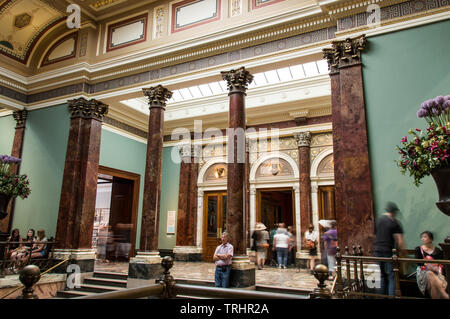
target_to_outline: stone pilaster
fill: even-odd
[[[366,39],[363,35],[359,37],[342,41],[333,41],[331,49],[324,49],[323,53],[329,64],[331,81],[334,163],[336,215],[339,238],[339,246],[343,247],[361,244],[365,251],[371,250],[373,239],[374,219],[370,169],[363,84],[361,52],[365,49]]]
[[[56,234],[56,248],[68,252],[77,252],[92,249],[92,238],[96,197],[102,121],[108,110],[108,106],[96,100],[87,100],[83,98],[68,100],[68,107],[71,117],[66,157],[60,200]],[[83,258],[82,267],[87,273],[93,268],[95,254],[91,254],[89,258]]]
[[[245,144],[245,98],[247,87],[253,80],[253,76],[243,67],[239,69],[221,73],[228,86],[230,102],[229,107],[229,122],[227,152],[227,206],[226,229],[231,237],[231,242],[234,247],[234,255],[230,278],[230,287],[249,287],[254,285],[255,281],[255,270],[247,255],[246,243],[245,218],[245,174],[246,159]]]
[[[310,165],[310,154],[311,132],[307,131],[308,132],[301,132],[294,135],[297,141],[299,158],[299,165],[300,205],[300,226],[301,238],[303,237],[305,232],[308,228],[308,226],[312,221],[312,211],[311,194]],[[303,249],[303,239],[301,243]]]
[[[143,89],[144,95],[148,98],[150,111],[149,120],[149,129],[147,143],[147,154],[144,187],[143,207],[141,225],[140,248],[136,256],[130,260],[127,287],[134,287],[153,283],[162,271],[161,260],[158,249],[158,241],[161,189],[162,159],[164,114],[167,99],[171,98],[172,92],[160,85]]]
[[[22,157],[23,144],[27,117],[28,113],[26,110],[22,110],[13,112],[13,116],[16,122],[15,132],[11,154],[11,156],[18,158]],[[0,237],[8,237],[11,231],[11,227],[14,214],[15,200],[14,198],[10,203],[7,212],[7,217],[0,221],[0,233]],[[11,173],[15,174],[19,174],[20,168],[20,164],[16,164],[11,166]],[[1,235],[4,231],[5,236]]]

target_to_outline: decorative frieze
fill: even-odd
[[[104,116],[108,113],[108,105],[94,99],[88,100],[82,97],[81,98],[70,100],[68,102],[68,107],[71,114],[71,118],[81,117],[86,118],[92,118],[97,120],[102,121]]]

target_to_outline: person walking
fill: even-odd
[[[287,267],[287,262],[289,243],[289,237],[286,228],[284,228],[280,227],[274,237],[273,247],[276,250],[278,262],[278,268],[282,269],[280,268],[286,269]]]
[[[329,268],[330,277],[333,277],[335,273],[334,269],[336,262],[335,256],[337,251],[336,249],[337,247],[337,237],[336,220],[335,222],[334,220],[330,222],[330,229],[324,233],[323,238],[324,244],[324,248],[326,252],[327,256],[328,270]]]
[[[305,246],[309,251],[309,257],[310,255],[309,264],[309,268],[311,273],[313,273],[315,265],[315,259],[317,255],[317,245],[318,235],[317,231],[314,230],[314,225],[310,223],[308,230],[306,231],[304,236],[305,240]]]
[[[275,247],[273,244],[273,239],[279,227],[279,223],[275,223],[274,226],[269,235],[269,242],[270,260],[270,266],[274,265],[275,267],[277,264],[277,259]]]
[[[269,234],[267,230],[266,231],[266,226],[262,223],[257,223],[255,229],[255,234],[254,239],[256,243],[256,256],[258,269],[260,270],[264,268],[265,261],[266,259],[267,249],[269,246],[268,242],[269,238]]]
[[[376,257],[387,257],[391,258],[393,254],[392,251],[396,246],[400,250],[400,255],[405,248],[403,236],[403,230],[396,217],[399,211],[399,209],[396,204],[392,202],[388,202],[385,207],[385,213],[381,216],[378,219],[375,226],[374,255]],[[395,290],[395,280],[392,262],[379,262],[381,278],[381,289],[383,294],[391,296],[394,296]]]
[[[231,264],[233,255],[233,250],[234,250],[233,246],[229,243],[230,239],[227,232],[223,232],[221,238],[222,244],[217,247],[213,256],[213,260],[216,264],[215,277],[215,287],[229,288],[229,280],[231,268]]]

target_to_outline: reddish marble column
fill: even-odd
[[[196,182],[198,172],[197,171],[198,164],[193,162],[193,157],[191,157],[191,144],[180,146],[180,152],[182,160],[180,167],[179,194],[177,220],[177,229],[176,246],[195,246],[196,232],[196,218],[197,212],[193,210],[197,201],[196,194],[197,183]]]
[[[244,202],[246,158],[245,147],[245,98],[247,85],[251,83],[253,76],[243,67],[237,70],[232,70],[228,72],[222,72],[222,77],[228,83],[230,103],[229,106],[229,122],[227,150],[227,215],[226,228],[231,237],[231,240],[234,247],[234,254],[240,256],[246,255],[246,236],[244,227],[245,223],[244,218]]]
[[[197,149],[196,145],[193,145],[191,151],[191,163],[189,169],[190,173],[189,188],[189,204],[188,208],[189,214],[189,223],[188,242],[187,242],[189,246],[196,246],[197,236],[197,216],[198,194],[198,189],[197,182],[199,170],[199,157],[201,149],[201,146]],[[201,256],[197,256],[200,258],[197,260],[201,261]]]
[[[64,249],[90,249],[92,245],[92,238],[96,197],[102,121],[108,110],[108,106],[98,101],[81,98],[68,101],[71,119],[61,194],[56,233],[57,248]]]
[[[159,215],[161,191],[162,162],[164,113],[167,100],[171,98],[172,92],[159,85],[147,89],[143,89],[144,94],[149,100],[149,107],[150,111],[149,120],[149,126],[147,152],[143,204],[142,220],[141,224],[140,251],[151,252],[158,252]]]
[[[23,144],[26,124],[27,112],[26,110],[22,110],[13,112],[13,116],[16,122],[15,132],[11,154],[11,156],[18,158],[22,157]],[[14,198],[10,203],[7,212],[7,217],[0,221],[0,232],[10,233],[14,212],[15,202]],[[12,174],[19,174],[20,168],[20,164],[12,165],[10,169]]]
[[[246,236],[246,241],[245,246],[246,248],[250,248],[250,238],[251,236],[250,231],[251,227],[250,222],[250,184],[249,180],[250,174],[250,160],[249,156],[250,152],[250,140],[246,138],[246,154],[245,177],[245,220],[244,218],[245,223],[244,227]]]
[[[310,165],[310,154],[311,132],[302,132],[295,135],[298,144],[299,164],[299,182],[300,186],[299,190],[300,194],[300,215],[301,237],[308,228],[309,224],[312,223],[312,211],[311,194]],[[303,246],[303,240],[302,243]]]
[[[324,49],[324,55],[330,66],[332,101],[333,140],[334,157],[336,218],[338,233],[338,242],[340,246],[362,245],[365,251],[371,250],[373,241],[374,223],[373,202],[369,158],[362,71],[361,52],[365,47],[366,40],[364,36],[356,38],[333,42],[333,49]]]

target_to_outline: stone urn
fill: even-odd
[[[2,220],[7,217],[7,209],[12,197],[9,195],[5,195],[7,194],[0,193],[0,220]]]
[[[439,201],[435,203],[439,209],[446,215],[450,216],[450,167],[446,167],[442,168],[436,168],[431,171],[431,174],[436,184],[439,197]]]

